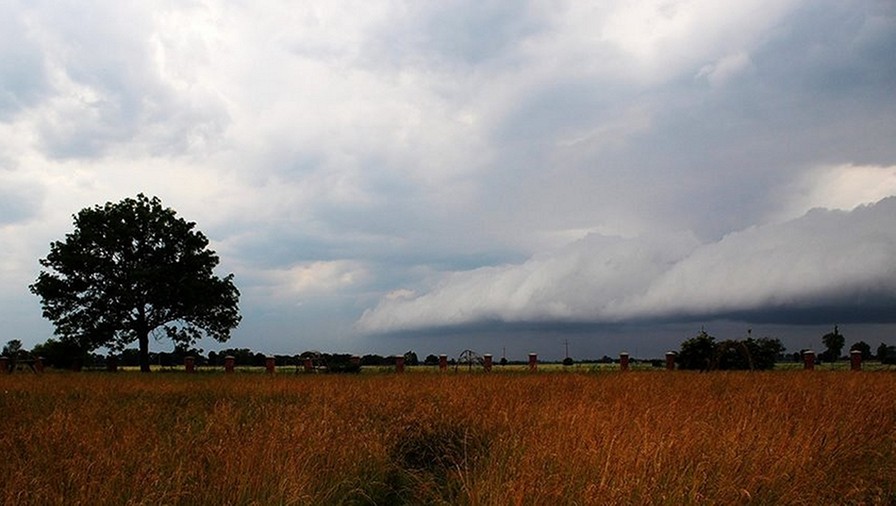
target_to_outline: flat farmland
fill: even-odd
[[[616,371],[597,372],[366,374],[352,376],[275,374],[87,373],[8,374],[0,377],[0,501],[6,504],[758,504],[890,504],[896,501],[896,375],[890,372],[790,371],[714,373]]]

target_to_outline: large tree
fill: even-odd
[[[91,351],[103,345],[117,351],[136,340],[139,345],[140,370],[149,371],[149,337],[168,337],[178,345],[191,345],[205,335],[223,343],[241,320],[238,308],[239,292],[233,283],[233,274],[221,278],[212,273],[220,259],[208,247],[208,239],[190,223],[177,216],[174,210],[163,207],[159,199],[139,195],[135,198],[84,209],[74,216],[74,231],[66,235],[65,240],[51,243],[49,255],[39,261],[45,269],[29,289],[41,299],[44,316],[53,322],[61,340],[75,344],[83,351]]]

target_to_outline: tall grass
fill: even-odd
[[[730,504],[886,504],[896,501],[896,376],[888,373],[800,372],[755,373],[431,374],[336,376],[173,374],[60,374],[0,376],[0,501],[6,504]]]

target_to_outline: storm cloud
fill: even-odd
[[[27,289],[50,242],[66,234],[78,209],[142,193],[156,195],[205,232],[242,292],[243,322],[230,343],[278,352],[309,348],[388,351],[390,332],[439,332],[487,323],[494,328],[532,324],[553,334],[578,325],[648,325],[721,318],[749,322],[878,324],[889,333],[894,281],[884,259],[892,256],[892,236],[886,228],[896,193],[896,59],[896,8],[890,1],[756,0],[724,4],[712,1],[526,2],[454,2],[417,5],[394,1],[296,4],[277,1],[137,4],[95,0],[87,2],[9,2],[0,7],[0,243],[0,306],[9,336],[33,345],[52,333]]]
[[[625,238],[590,235],[549,256],[529,260],[521,264],[485,268],[450,274],[424,294],[398,290],[383,299],[376,308],[365,312],[358,323],[363,330],[375,332],[402,331],[436,326],[466,325],[497,321],[511,323],[558,321],[563,322],[614,323],[625,321],[670,319],[713,320],[736,315],[747,320],[823,324],[855,318],[892,323],[896,317],[896,231],[891,225],[896,217],[896,197],[848,212],[814,209],[801,218],[779,224],[754,227],[729,234],[716,242],[699,244],[690,237]],[[815,312],[815,322],[806,316]]]

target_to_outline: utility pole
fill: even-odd
[[[569,344],[568,339],[566,339],[564,340],[565,348],[565,358],[569,358],[568,346]]]

